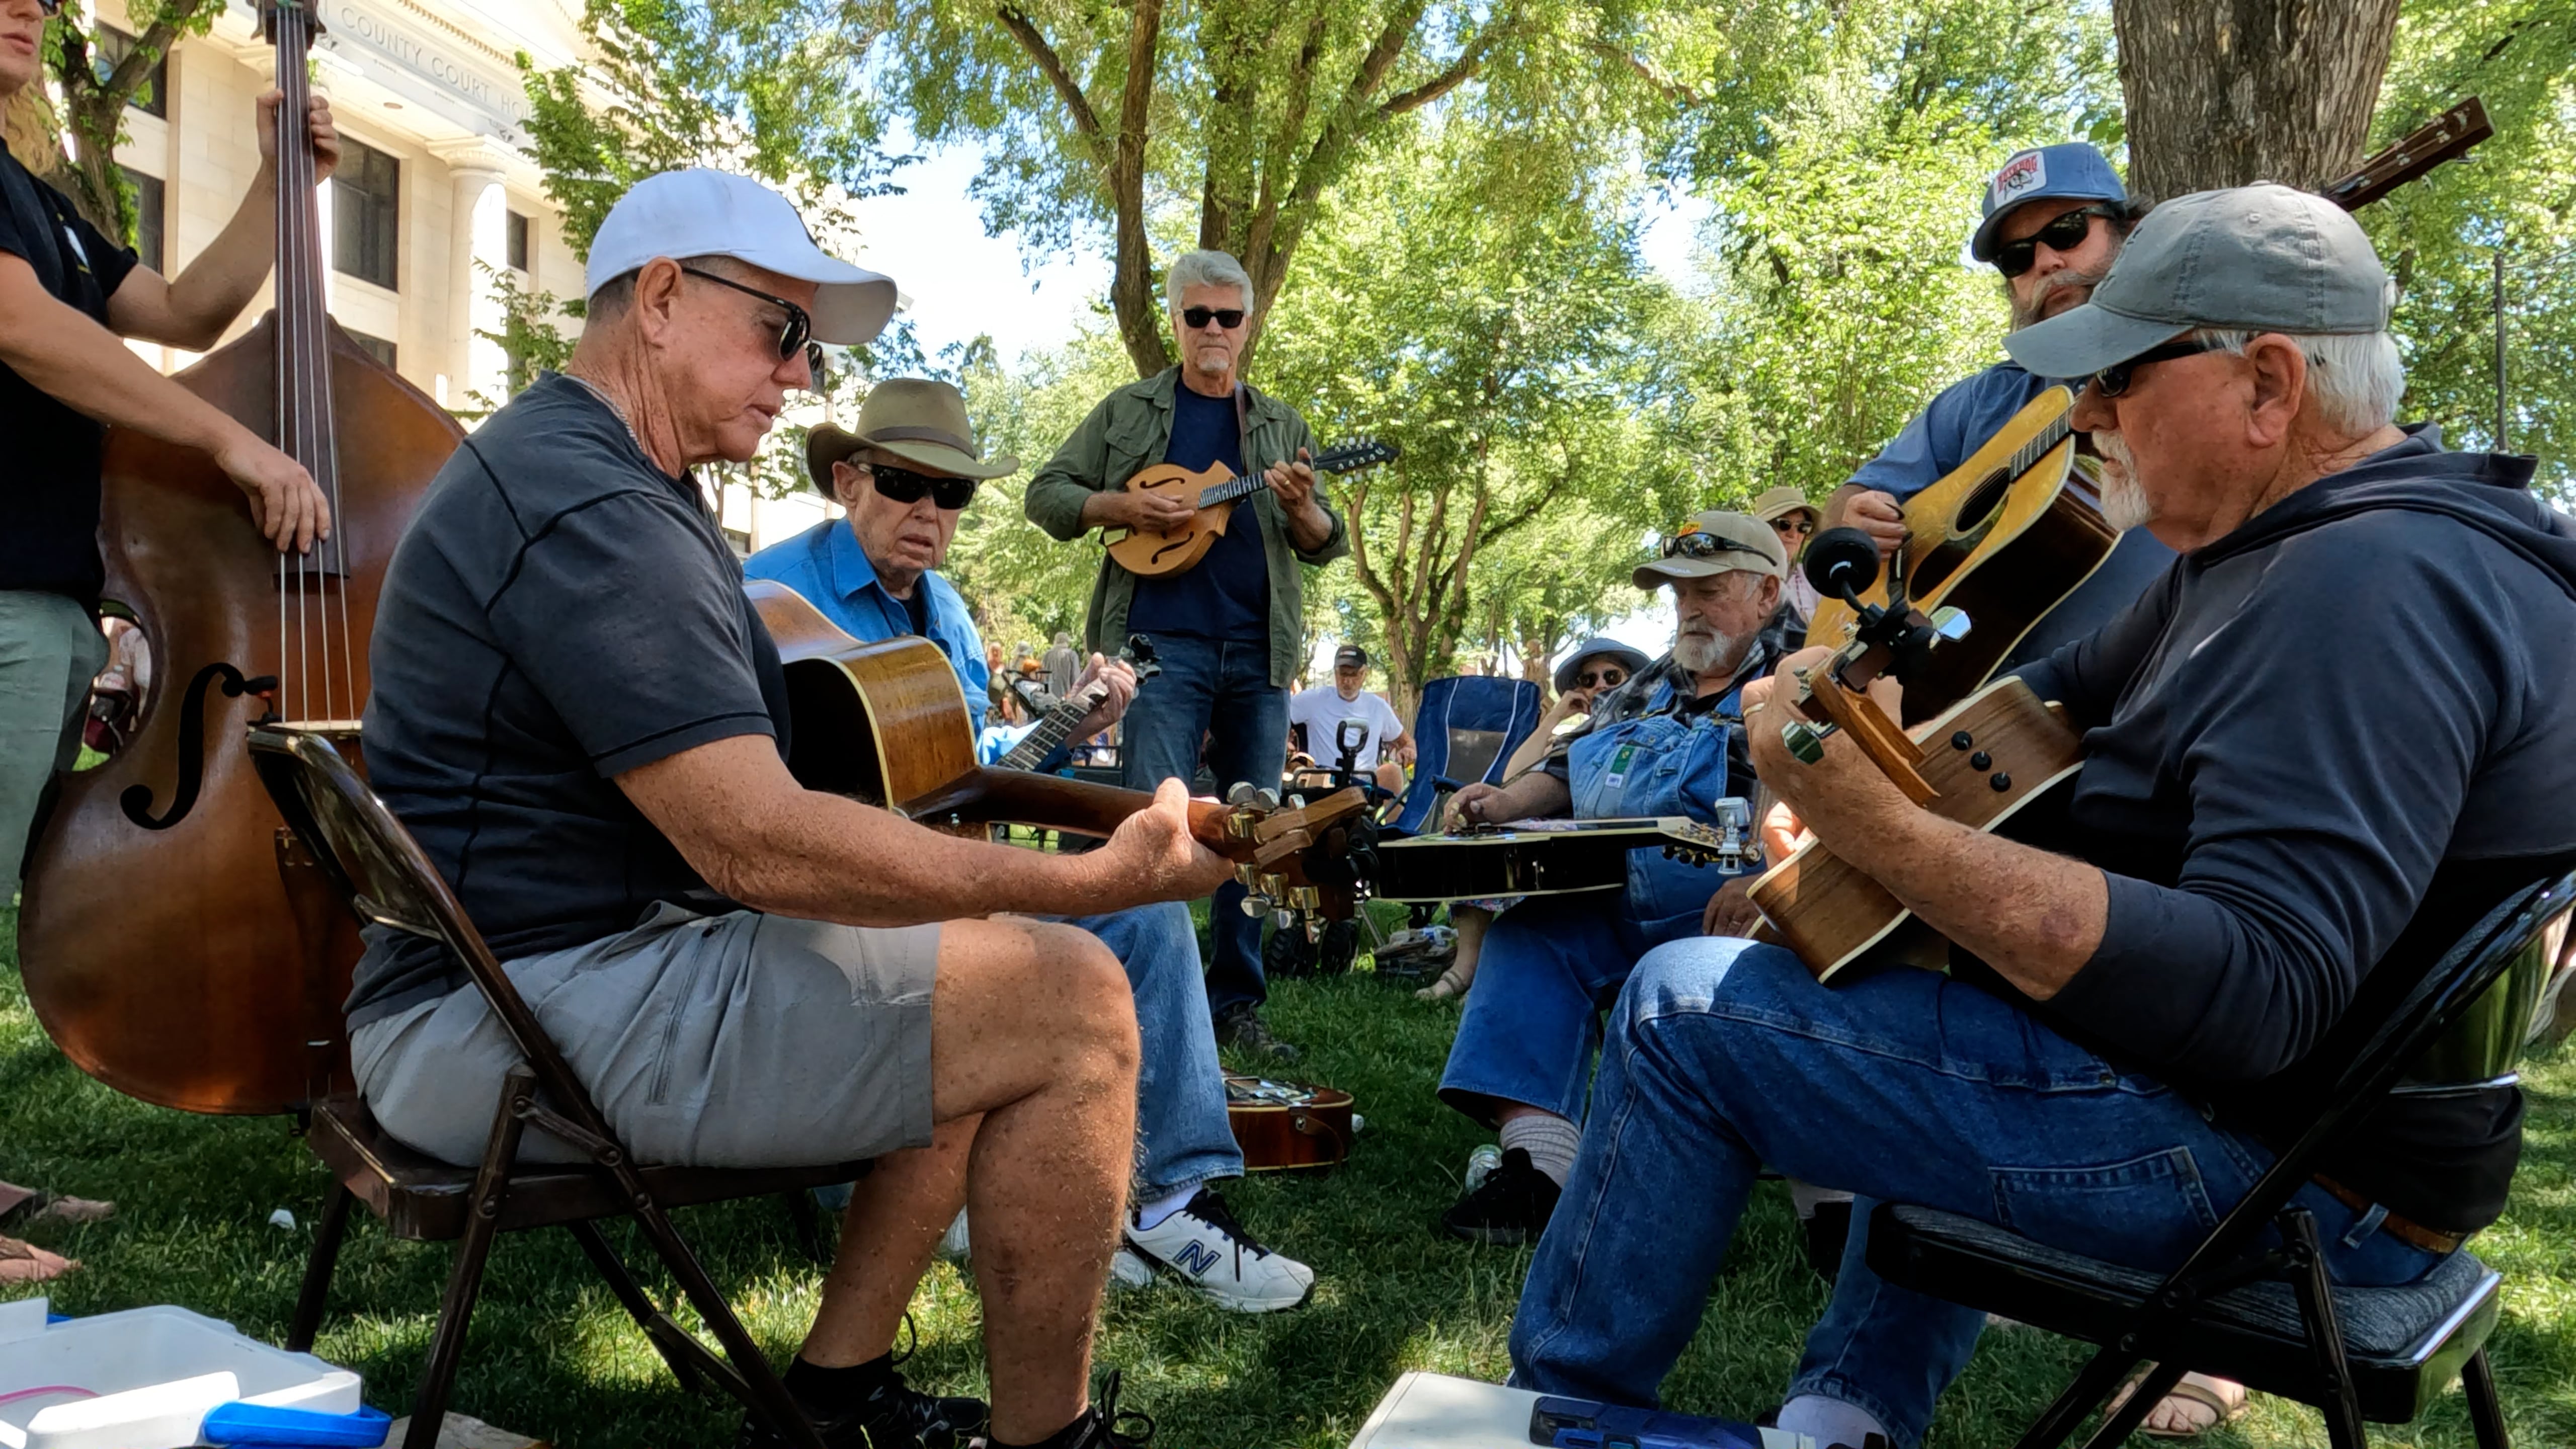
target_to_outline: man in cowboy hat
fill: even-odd
[[[854,432],[825,424],[808,435],[808,477],[848,513],[753,554],[744,573],[786,584],[862,643],[912,633],[939,647],[956,669],[977,731],[986,711],[987,652],[970,612],[954,586],[937,571],[979,481],[1017,472],[1015,457],[984,458],[975,444],[963,397],[945,382],[899,378],[878,384],[863,403]],[[1070,920],[1098,938],[1121,960],[1131,984],[1142,1045],[1137,1107],[1139,1166],[1116,1273],[1121,1281],[1143,1281],[1158,1266],[1224,1307],[1249,1313],[1302,1304],[1313,1284],[1312,1270],[1258,1244],[1235,1220],[1211,1182],[1242,1175],[1242,1160],[1230,1128],[1195,934],[1186,906],[1166,903]],[[1068,737],[1083,739],[1117,721],[1134,695],[1132,668],[1093,655],[1075,687],[1103,679],[1109,694]]]

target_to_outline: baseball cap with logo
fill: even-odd
[[[2016,363],[2042,377],[2081,378],[2126,360],[2188,331],[2204,328],[2312,335],[2371,334],[2387,329],[2394,288],[2367,237],[2350,214],[2323,197],[2273,183],[2251,186],[2194,193],[2161,204],[2140,223],[2110,271],[2085,303],[2008,335],[2005,347]]]
[[[1335,667],[1365,667],[1369,661],[1369,656],[1363,648],[1355,645],[1343,645],[1335,653]]]
[[[730,257],[778,274],[818,284],[811,312],[815,339],[838,345],[855,345],[872,340],[892,317],[899,295],[892,279],[830,257],[819,248],[797,211],[782,195],[748,178],[702,167],[656,174],[636,183],[616,202],[594,236],[587,263],[585,296],[658,258]]]
[[[1663,583],[1740,571],[1781,579],[1788,563],[1775,531],[1767,524],[1745,513],[1713,510],[1695,514],[1665,540],[1663,557],[1637,568],[1632,577],[1637,588],[1652,590]]]
[[[2067,201],[2127,201],[2127,191],[2105,155],[2087,142],[2070,142],[2016,152],[1988,180],[1983,200],[1981,220],[1970,241],[1970,255],[1978,262],[1992,262],[1998,248],[1996,237],[2005,216],[2023,203],[2043,198]]]

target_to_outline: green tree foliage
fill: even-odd
[[[2496,403],[2492,261],[2499,248],[2505,257],[2508,402],[2506,447],[2542,456],[2544,484],[2576,502],[2576,0],[2417,0],[2403,14],[2372,142],[2385,145],[2469,93],[2483,98],[2497,134],[2471,154],[2391,194],[2361,214],[2400,288],[2396,322],[2408,361],[2408,393],[2400,416],[2442,423],[2452,446],[2494,446]]]
[[[43,40],[45,69],[64,101],[59,117],[42,86],[25,87],[7,105],[6,130],[9,147],[29,169],[65,193],[85,218],[109,235],[133,243],[138,220],[135,191],[114,158],[116,147],[125,138],[127,107],[150,98],[153,71],[180,37],[205,35],[224,8],[223,0],[131,0],[127,15],[140,32],[112,63],[107,39],[90,6],[73,0],[47,24]]]

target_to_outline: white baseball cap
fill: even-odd
[[[775,191],[748,178],[703,167],[660,173],[635,183],[613,206],[594,237],[588,259],[585,296],[657,258],[731,257],[781,275],[818,284],[811,311],[815,339],[838,345],[857,345],[873,339],[891,319],[899,293],[892,279],[831,257],[819,248],[793,205]]]

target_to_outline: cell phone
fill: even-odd
[[[1533,1404],[1529,1434],[1531,1443],[1555,1449],[1762,1449],[1759,1430],[1741,1423],[1657,1410],[1548,1396]]]

